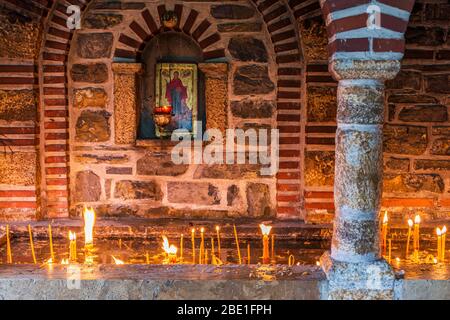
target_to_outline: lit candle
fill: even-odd
[[[94,210],[92,208],[88,209],[85,206],[83,215],[84,219],[84,226],[85,246],[87,248],[91,248],[93,245],[93,231],[95,222],[95,218],[96,218]]]
[[[33,262],[35,265],[37,262],[35,254],[33,238],[32,234],[31,225],[29,224],[28,226],[29,236],[31,251]]]
[[[218,226],[216,226],[217,241],[218,249],[218,256],[220,260],[221,254],[221,249],[220,232],[220,227]]]
[[[6,226],[6,230],[7,248],[7,262],[8,264],[12,264],[12,253],[10,239],[10,234],[9,225]]]
[[[49,242],[50,248],[51,260],[54,261],[55,261],[54,255],[53,242],[52,235],[52,231],[51,224],[48,225]]]
[[[180,262],[183,262],[183,254],[184,240],[184,236],[185,235],[181,234],[180,243]]]
[[[387,247],[386,245],[387,243],[387,237],[388,219],[388,215],[386,210],[385,212],[382,224],[382,256],[385,256]]]
[[[414,224],[414,232],[413,236],[414,248],[414,255],[416,259],[418,259],[420,246],[420,226],[421,220],[420,215],[416,215],[415,217]]]
[[[269,254],[269,235],[272,228],[271,226],[267,226],[263,224],[260,224],[260,228],[262,232],[263,236],[263,263],[265,264],[269,263],[270,259]]]
[[[388,262],[390,265],[391,261],[392,245],[392,239],[389,239],[388,242]]]
[[[237,226],[233,225],[235,238],[237,250],[238,256],[238,260],[239,264],[242,264],[241,251],[240,253],[239,241],[237,232],[236,227]]]
[[[195,264],[196,262],[195,244],[195,228],[192,228],[191,230],[191,234],[192,250],[192,263]]]
[[[211,251],[212,259],[215,254],[215,246],[214,239],[215,238],[211,237]]]
[[[442,233],[441,245],[442,259],[441,257],[442,262],[445,262],[446,244],[446,234],[447,230],[446,226],[443,226],[442,231],[441,229]]]
[[[205,249],[204,262],[204,264],[208,264],[208,259],[209,261],[208,256],[208,249]]]
[[[414,224],[412,219],[408,219],[408,233],[407,237],[406,252],[406,259],[408,258],[409,254],[410,241],[412,230],[413,224]]]
[[[442,234],[440,228],[436,228],[437,240],[437,257],[438,261],[441,260],[442,254],[441,250],[441,246]]]
[[[247,246],[247,264],[250,265],[251,263],[251,251],[250,244],[248,241]]]
[[[199,262],[201,265],[204,261],[203,260],[205,255],[204,240],[204,230],[203,226],[200,230],[201,234],[201,240],[199,258]]]
[[[274,248],[275,236],[276,235],[272,234],[271,239],[271,257],[274,264],[275,261],[275,252]]]
[[[69,238],[70,242],[69,251],[69,261],[74,262],[76,262],[77,258],[77,252],[76,237],[76,233],[74,232],[69,231]]]
[[[149,254],[147,251],[145,255],[146,259],[146,264],[150,264],[150,259]]]

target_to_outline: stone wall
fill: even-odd
[[[447,2],[438,3],[434,1],[417,1],[406,34],[406,52],[401,72],[396,79],[388,82],[387,86],[384,137],[384,164],[385,168],[383,208],[391,212],[391,218],[397,223],[403,223],[413,214],[420,211],[425,219],[439,219],[448,218],[450,203],[448,196],[450,185],[449,166],[449,138],[448,116],[450,85],[450,37],[449,30],[450,22],[448,15],[450,8]],[[305,146],[305,206],[308,222],[332,221],[334,209],[333,197],[334,141],[336,107],[336,84],[328,72],[326,46],[326,30],[322,17],[314,17],[300,21],[300,28],[307,59],[306,94],[307,116]]]
[[[74,35],[68,65],[70,124],[70,165],[71,215],[78,215],[85,204],[94,206],[102,216],[178,217],[273,217],[276,212],[276,180],[274,176],[262,177],[257,165],[174,165],[169,155],[174,144],[167,141],[151,140],[141,141],[136,139],[137,97],[138,75],[145,66],[140,54],[144,45],[136,45],[153,33],[171,31],[162,29],[156,32],[150,27],[148,15],[158,25],[161,6],[155,5],[129,7],[125,10],[116,10],[104,1],[93,4],[85,18],[83,28]],[[198,15],[189,31],[204,51],[205,60],[198,68],[205,73],[207,127],[222,130],[226,128],[276,128],[277,82],[277,66],[272,45],[261,15],[252,4],[245,1],[223,5],[216,3],[185,3],[174,8],[182,13],[178,28],[186,29],[192,12]],[[212,52],[220,52],[224,55],[210,56]],[[201,24],[210,26],[204,30]]]
[[[36,148],[39,144],[37,123],[38,114],[39,89],[37,85],[37,74],[36,59],[39,53],[39,41],[41,29],[40,14],[19,12],[1,2],[0,7],[0,143],[0,220],[12,220],[34,218],[38,209],[36,193],[38,181],[39,165]]]

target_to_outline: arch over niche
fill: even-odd
[[[68,215],[69,201],[69,135],[67,130],[69,118],[68,112],[69,104],[66,63],[68,59],[73,30],[68,30],[66,25],[67,7],[72,4],[79,5],[84,16],[95,0],[71,0],[69,4],[64,1],[55,1],[48,14],[39,65],[39,78],[41,82],[40,150],[41,154],[41,182],[42,186],[41,201],[43,216],[50,217],[63,217]],[[302,206],[301,158],[303,125],[301,121],[302,106],[302,96],[301,91],[303,79],[302,64],[302,52],[296,25],[296,18],[301,16],[300,12],[307,14],[307,9],[314,13],[317,9],[316,1],[305,1],[309,4],[304,8],[303,2],[288,2],[269,0],[262,1],[252,0],[254,5],[260,13],[265,26],[269,34],[277,66],[277,127],[281,133],[280,162],[280,171],[277,176],[277,190],[278,212],[279,216],[298,217]],[[166,32],[181,32],[193,38],[202,49],[205,61],[225,58],[225,49],[214,47],[221,38],[217,32],[203,39],[201,37],[212,25],[208,18],[198,22],[199,13],[195,10],[185,7],[181,4],[176,4],[173,10],[179,14],[185,13],[186,19],[171,30],[161,26],[160,19],[166,9],[165,5],[157,6],[159,18],[154,18],[146,7],[140,13],[146,25],[132,21],[121,35],[114,53],[114,61],[140,61],[142,52],[149,40],[158,34]]]

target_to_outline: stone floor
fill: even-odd
[[[273,266],[257,265],[226,265],[222,266],[200,265],[99,265],[93,266],[41,265],[0,265],[0,299],[218,299],[248,299],[252,300],[271,299],[320,299],[327,294],[327,279],[319,266],[295,266],[277,265]],[[395,299],[450,299],[450,264],[426,265],[405,265],[396,270]],[[204,226],[208,229],[213,230],[215,223],[206,221],[152,220],[98,220],[95,231],[97,237],[126,236],[159,236],[163,230],[167,235],[178,235],[181,229],[189,230],[194,226]],[[294,222],[272,221],[277,238],[312,239],[310,240],[330,239],[331,233],[329,226],[312,226]],[[67,237],[67,229],[82,228],[82,220],[59,220],[52,222],[55,237]],[[252,237],[259,233],[258,224],[253,221],[240,221],[237,225],[241,238]],[[14,236],[27,236],[27,223],[12,223],[11,229]],[[47,231],[48,222],[42,221],[32,223],[34,233],[44,235]],[[232,237],[233,222],[225,222],[221,224],[223,237]],[[393,236],[401,240],[404,236],[405,230],[401,228],[392,228]],[[423,239],[433,238],[431,225],[423,227]],[[72,279],[80,279],[79,286]],[[0,243],[4,241],[4,237],[0,236]],[[5,230],[3,225],[0,230]]]

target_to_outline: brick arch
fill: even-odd
[[[52,4],[46,19],[45,36],[42,43],[39,65],[39,81],[41,85],[40,145],[41,159],[41,200],[42,216],[51,217],[63,217],[68,215],[69,203],[69,105],[66,62],[67,64],[73,32],[66,27],[67,9],[68,5],[79,5],[84,15],[91,3],[96,2],[91,0],[55,0]],[[301,122],[302,88],[302,69],[303,61],[300,41],[295,23],[296,19],[306,13],[301,1],[290,1],[286,3],[282,1],[266,0],[252,0],[253,5],[257,8],[267,29],[276,58],[277,72],[277,126],[280,131],[280,170],[277,176],[277,192],[278,212],[279,216],[298,217],[300,212],[302,188],[300,180],[302,143],[301,138],[303,130]],[[120,45],[115,49],[114,59],[125,59],[138,60],[143,49],[150,39],[159,33],[169,31],[161,26],[161,17],[167,8],[162,5],[158,7],[158,16],[156,20],[146,8],[141,13],[145,25],[134,22],[130,23],[128,30],[121,34],[119,41]],[[206,19],[198,21],[199,12],[176,3],[174,10],[180,16],[186,10],[187,18],[183,25],[176,26],[173,30],[191,35],[203,50],[205,61],[225,57],[225,49],[208,49],[220,40],[220,35],[215,33],[203,39],[201,37],[211,27],[211,23]],[[312,11],[317,10],[317,5],[306,6]]]
[[[120,47],[116,48],[114,55],[114,60],[123,59],[130,59],[139,62],[143,51],[148,43],[156,36],[166,32],[180,32],[187,35],[196,42],[203,52],[204,61],[225,57],[225,50],[222,48],[209,50],[209,48],[221,40],[220,34],[217,32],[203,39],[201,39],[204,34],[212,25],[205,17],[196,28],[193,28],[197,21],[199,12],[193,9],[187,8],[177,3],[173,9],[179,18],[183,12],[189,10],[188,17],[182,26],[180,17],[177,25],[172,29],[168,29],[162,25],[161,18],[167,9],[165,5],[161,5],[157,7],[159,17],[156,20],[148,9],[142,10],[141,15],[145,24],[140,24],[134,20],[130,24],[125,32],[121,33],[119,39]]]
[[[78,5],[84,14],[92,0],[55,0],[46,19],[39,61],[40,103],[40,176],[41,190],[40,194],[41,204],[41,216],[50,218],[57,217],[67,217],[69,210],[69,172],[70,168],[69,149],[69,106],[67,74],[67,64],[71,42],[74,31],[67,28],[66,23],[68,16],[66,12],[69,5]]]

